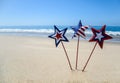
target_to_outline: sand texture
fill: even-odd
[[[103,51],[97,44],[97,46],[84,73],[81,71],[90,53],[94,46],[95,42],[91,43],[86,41],[81,41],[80,39],[79,57],[78,68],[80,70],[71,71],[68,65],[68,63],[63,49],[61,43],[56,49],[54,42],[54,40],[49,38],[30,37],[10,36],[0,36],[0,83],[120,83],[120,43],[110,43],[106,42],[105,41]],[[77,40],[70,40],[69,44],[68,42],[63,42],[66,48],[73,68],[75,69],[75,64],[76,48]]]

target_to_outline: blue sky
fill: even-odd
[[[84,25],[101,25],[105,24],[108,25],[119,26],[120,24],[120,0],[0,0],[0,25],[4,26],[15,25],[55,25],[76,25],[80,19],[81,19]]]

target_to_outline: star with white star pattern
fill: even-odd
[[[93,37],[88,41],[91,42],[95,42],[96,41],[102,49],[103,47],[104,40],[112,39],[112,37],[106,34],[105,31],[106,25],[105,25],[99,30],[95,30],[97,29],[91,28],[91,29],[93,33]]]
[[[98,39],[100,42],[101,40],[104,36],[103,37],[102,32],[98,33],[96,33],[96,35],[95,39]]]
[[[65,41],[68,42],[68,40],[65,36],[65,34],[67,30],[67,28],[66,28],[62,30],[59,30],[54,24],[54,32],[55,30],[54,34],[53,34],[47,37],[53,38],[51,39],[55,39],[56,48],[58,45],[61,41]]]

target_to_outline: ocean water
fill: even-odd
[[[54,33],[54,27],[52,26],[0,26],[0,35],[9,35],[24,36],[32,36],[45,37],[49,37],[47,36],[51,34]],[[120,26],[107,26],[106,29],[106,33],[111,36],[114,38],[108,41],[116,42],[120,42]],[[66,28],[68,28],[67,33],[65,34],[68,39],[72,39],[73,33],[74,33],[72,29],[71,30],[70,26],[57,26],[60,30]],[[89,29],[85,31],[86,35],[86,40],[89,40],[91,38],[92,34],[92,32],[90,28]],[[102,27],[100,26],[92,26],[96,29],[100,29]],[[74,39],[76,39],[75,37]]]

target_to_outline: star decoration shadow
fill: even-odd
[[[54,24],[54,34],[53,34],[47,37],[53,38],[51,39],[55,39],[55,43],[56,47],[58,46],[61,41],[69,42],[69,41],[65,36],[65,34],[67,30],[67,28],[66,28],[62,30],[59,30]]]
[[[106,25],[105,25],[103,26],[102,27],[100,30],[95,30],[97,29],[91,28],[91,29],[93,33],[93,35],[91,39],[90,38],[89,42],[97,42],[102,49],[103,47],[104,40],[112,39],[112,37],[106,34],[105,31]]]

